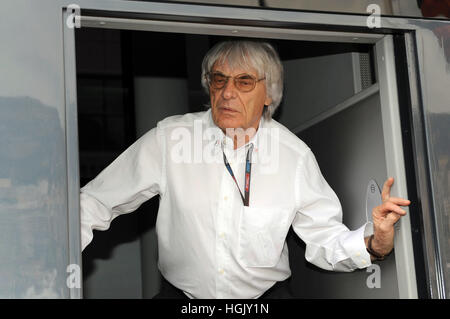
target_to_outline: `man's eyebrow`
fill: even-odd
[[[240,77],[248,77],[252,78],[254,76],[248,73],[243,73],[238,75]]]
[[[246,77],[252,77],[257,75],[253,75],[250,73],[245,73],[247,72],[243,73],[242,73],[235,76]],[[212,73],[221,75],[226,77],[229,76],[220,71],[216,70],[215,70],[210,73]]]
[[[213,70],[212,73],[221,74],[219,75],[227,76],[222,72],[217,70]]]

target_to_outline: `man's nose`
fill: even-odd
[[[234,80],[231,78],[229,78],[225,85],[222,89],[222,95],[224,99],[228,99],[235,98],[237,89],[234,84]]]

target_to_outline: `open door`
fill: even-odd
[[[329,108],[306,110],[324,95],[333,96],[334,88],[326,89],[319,84],[324,82],[317,77],[335,78],[333,84],[342,86],[345,81],[345,72],[338,72],[327,63],[331,57],[320,57],[306,65],[304,61],[290,61],[288,75],[297,71],[300,75],[302,69],[315,67],[317,72],[306,76],[293,74],[287,83],[287,91],[291,90],[302,96],[301,84],[310,85],[311,81],[319,83],[318,90],[305,101],[288,97],[289,118],[305,118],[302,114],[310,114],[299,126],[290,128],[309,145],[315,154],[323,174],[340,199],[344,214],[344,224],[353,230],[371,219],[365,214],[367,187],[372,179],[378,182],[380,188],[388,176],[394,176],[399,190],[406,190],[403,162],[398,109],[395,87],[395,75],[387,70],[395,67],[392,60],[392,39],[387,36],[374,45],[375,66],[373,70],[377,75],[376,82],[347,99],[337,104],[329,104]],[[410,232],[409,220],[402,220],[401,224],[397,225],[397,233],[395,251],[384,261],[373,265],[366,270],[340,274],[325,272],[301,260],[305,247],[292,233],[289,239],[290,247],[295,247],[291,252],[295,265],[291,268],[300,270],[293,270],[293,288],[299,296],[310,298],[392,298],[417,297],[416,293],[414,263],[411,238],[406,235]]]

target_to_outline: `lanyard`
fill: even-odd
[[[245,187],[244,191],[245,197],[242,193],[236,180],[235,176],[229,163],[227,159],[224,151],[222,147],[224,162],[224,163],[227,169],[234,181],[240,193],[244,206],[249,206],[250,183],[251,171],[251,157],[253,149],[253,144],[250,144],[249,148],[247,152],[246,160],[245,173]]]

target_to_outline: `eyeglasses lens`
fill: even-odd
[[[253,90],[255,86],[256,82],[256,80],[251,76],[247,74],[243,74],[238,76],[234,78],[234,84],[239,91],[246,92]],[[210,75],[210,85],[215,89],[221,89],[225,86],[228,81],[229,77],[223,75],[218,73],[214,73]]]

